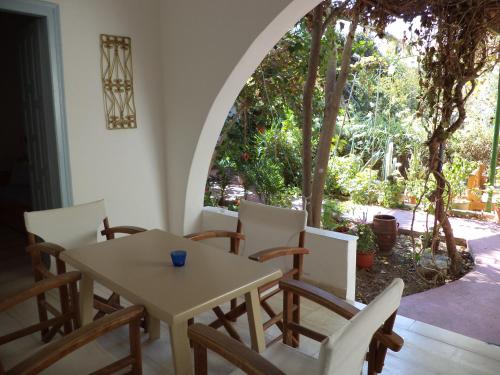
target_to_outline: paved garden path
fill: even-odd
[[[500,345],[500,226],[495,223],[470,219],[450,218],[456,237],[465,239],[476,263],[474,270],[458,280],[437,288],[409,296],[403,298],[398,313],[401,315],[494,344]],[[362,218],[365,212],[368,221],[372,221],[373,215],[380,213],[389,214],[395,216],[400,224],[400,228],[410,229],[412,218],[412,211],[408,211],[370,206],[358,206],[348,215],[357,218]],[[414,227],[415,231],[425,231],[426,214],[417,213]],[[432,224],[432,215],[428,220]]]

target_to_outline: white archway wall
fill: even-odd
[[[214,0],[197,3],[171,0],[162,5],[163,18],[162,33],[164,37],[163,64],[166,68],[164,77],[165,97],[167,192],[169,230],[177,234],[196,230],[203,203],[203,193],[210,159],[227,114],[242,87],[266,54],[299,19],[321,0],[236,0]]]

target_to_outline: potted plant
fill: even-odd
[[[362,223],[357,225],[356,229],[354,234],[358,236],[357,245],[357,255],[356,262],[358,267],[368,269],[373,266],[375,250],[375,243],[376,238],[370,226],[366,223]]]

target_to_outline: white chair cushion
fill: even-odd
[[[262,356],[268,360],[286,374],[309,375],[319,374],[319,360],[303,353],[297,349],[288,346],[281,343],[276,343],[266,349]],[[233,375],[240,375],[245,373],[238,369],[237,369],[230,374]]]
[[[28,232],[35,234],[47,242],[51,242],[68,249],[72,248],[79,247],[97,242],[97,231],[106,215],[105,207],[103,200],[87,203],[65,208],[40,211],[26,212],[24,215],[26,228]]]
[[[242,231],[246,238],[240,247],[240,255],[247,257],[259,251],[275,247],[288,246],[297,247],[299,242],[299,235],[305,228],[307,217],[306,211],[288,209],[269,206],[263,204],[242,200],[240,204],[239,215],[239,219],[242,225]],[[281,257],[265,263],[276,265],[283,271],[287,271],[291,268],[292,262],[291,257]]]
[[[54,243],[67,249],[76,248],[95,243],[98,241],[98,230],[106,216],[106,212],[104,204],[104,200],[97,201],[64,208],[29,212],[25,212],[24,217],[27,231],[36,235],[43,239],[43,241]],[[51,261],[50,269],[52,273],[56,273],[55,262]],[[67,271],[74,270],[70,267],[67,267]]]
[[[394,279],[390,285],[367,306],[346,323],[344,327],[337,331],[322,343],[318,362],[321,370],[318,374],[326,375],[328,374],[349,375],[359,374],[362,369],[369,344],[373,335],[380,326],[396,311],[399,306],[404,285],[402,279]]]

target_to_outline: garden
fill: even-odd
[[[438,10],[420,10],[420,19],[411,18],[401,9],[406,21],[399,20],[392,29],[386,26],[396,19],[383,15],[373,16],[364,2],[333,2],[325,1],[303,18],[275,45],[243,87],[227,117],[212,158],[205,193],[205,205],[226,207],[237,211],[239,199],[250,199],[277,206],[308,210],[308,225],[358,235],[358,255],[370,254],[372,259],[358,268],[358,299],[366,303],[394,277],[402,277],[407,284],[405,294],[415,293],[459,278],[473,268],[473,260],[466,248],[456,241],[448,220],[450,216],[473,217],[483,220],[495,220],[497,147],[492,147],[498,86],[498,34],[487,32],[477,16],[463,17],[465,10],[449,11],[445,22]],[[362,208],[369,206],[399,209],[430,216],[425,230],[399,234],[396,221],[390,221],[383,230],[367,220]],[[382,250],[383,237],[390,243],[389,249]],[[464,29],[470,34],[464,44]]]

